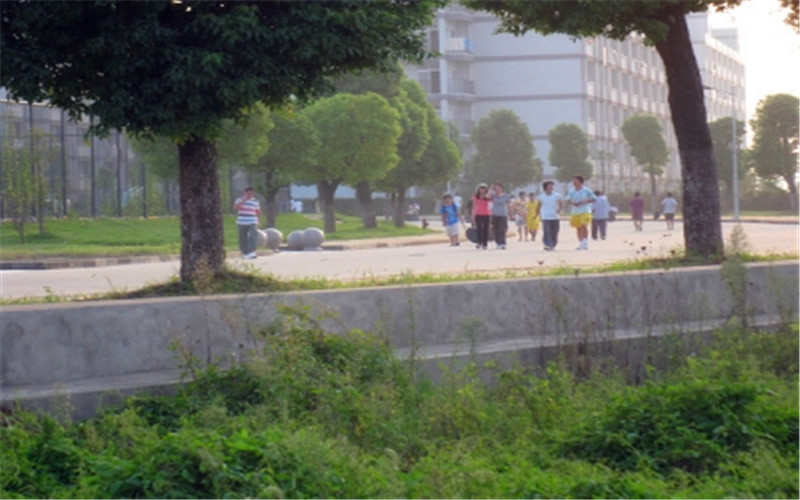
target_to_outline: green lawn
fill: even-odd
[[[54,219],[46,221],[44,234],[39,234],[37,225],[33,223],[26,225],[26,243],[22,244],[19,237],[9,221],[0,224],[0,250],[2,259],[8,260],[38,257],[83,256],[156,255],[176,255],[180,253],[180,225],[177,217],[142,219],[135,218],[113,219]],[[369,230],[363,229],[360,218],[348,216],[338,216],[337,233],[326,234],[326,240],[340,240],[419,235],[431,232],[409,224],[403,228],[397,228],[389,221],[380,220],[378,228]],[[317,217],[300,214],[278,215],[276,227],[286,236],[293,230],[322,227],[322,221]],[[224,222],[226,250],[237,249],[237,234],[233,216],[226,216]]]

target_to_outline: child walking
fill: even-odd
[[[455,204],[453,196],[449,194],[445,194],[442,200],[442,205],[440,209],[440,213],[442,218],[442,222],[445,228],[445,231],[449,238],[451,246],[459,246],[459,225],[463,222],[463,218],[460,214],[460,207]]]

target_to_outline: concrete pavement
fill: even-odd
[[[478,250],[464,240],[460,247],[450,247],[443,233],[422,236],[340,242],[329,242],[328,247],[341,249],[316,252],[300,252],[286,251],[246,261],[235,256],[229,257],[228,262],[232,267],[268,273],[280,278],[320,278],[351,280],[407,274],[456,274],[466,272],[502,272],[508,270],[519,271],[563,267],[585,267],[655,256],[666,256],[683,248],[682,223],[676,222],[674,231],[666,231],[664,221],[646,221],[642,232],[634,233],[631,221],[619,220],[609,224],[609,235],[606,241],[590,242],[588,251],[575,251],[577,243],[574,231],[562,220],[559,245],[555,252],[544,252],[540,242],[518,242],[516,237],[509,237],[508,250]],[[4,300],[29,297],[89,295],[114,291],[134,290],[149,284],[163,282],[177,276],[180,264],[179,260],[168,260],[109,265],[105,266],[40,270],[0,270],[0,296]],[[759,222],[742,222],[751,250],[758,253],[798,254],[798,224]],[[735,225],[731,223],[722,223],[726,239]],[[432,219],[435,228],[438,220]]]

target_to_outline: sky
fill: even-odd
[[[770,94],[785,93],[800,96],[800,36],[791,27],[784,23],[786,11],[781,8],[778,0],[744,0],[740,6],[722,13],[711,13],[709,21],[712,28],[738,27],[739,31],[739,44],[745,67],[747,120],[753,119],[758,102]]]

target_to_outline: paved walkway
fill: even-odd
[[[451,247],[441,232],[423,236],[332,242],[328,247],[341,249],[315,252],[286,251],[246,261],[234,256],[228,258],[229,265],[243,269],[256,270],[283,278],[321,278],[351,280],[405,274],[483,272],[498,272],[560,267],[588,267],[653,256],[666,256],[683,248],[682,225],[677,221],[675,231],[666,231],[664,221],[646,221],[643,232],[634,232],[630,221],[620,220],[609,224],[609,238],[604,241],[591,242],[589,251],[577,251],[574,231],[562,222],[559,246],[555,252],[545,252],[539,242],[520,242],[510,236],[507,250],[477,250],[467,242],[458,247]],[[4,299],[53,295],[82,295],[102,293],[114,290],[133,290],[148,284],[162,282],[178,275],[180,261],[174,258],[166,261],[119,263],[107,258],[98,263],[104,267],[80,267],[40,270],[0,270],[0,296]],[[798,254],[798,225],[766,221],[741,223],[752,250],[759,253],[783,253]],[[722,224],[726,237],[736,224],[726,222]]]

